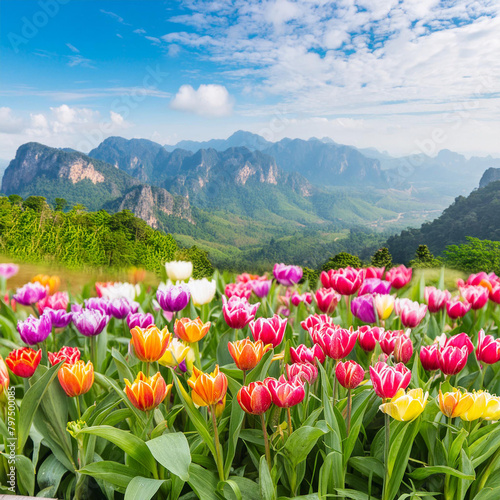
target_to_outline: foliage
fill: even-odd
[[[435,258],[434,257],[426,245],[419,245],[415,255],[415,259],[409,262],[411,267],[422,268],[432,268],[439,267],[441,264],[440,260]]]
[[[375,267],[380,268],[384,267],[388,270],[392,265],[392,257],[387,247],[382,247],[375,252],[371,259],[371,265]]]
[[[500,273],[500,241],[481,240],[473,237],[466,237],[467,243],[459,245],[449,245],[444,252],[444,258],[445,262],[448,267],[474,273],[481,271]]]
[[[350,254],[346,252],[341,252],[336,255],[330,258],[322,267],[322,271],[327,271],[331,269],[337,269],[344,268],[349,266],[355,268],[359,268],[363,265],[361,260],[356,256]]]

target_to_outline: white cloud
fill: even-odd
[[[0,132],[9,134],[13,134],[21,131],[23,127],[23,121],[21,118],[14,115],[11,108],[7,107],[0,107]]]
[[[226,88],[222,85],[210,84],[203,84],[196,90],[190,85],[182,85],[170,104],[170,108],[182,111],[187,111],[201,115],[218,117],[227,116],[232,113],[234,99],[230,95]]]
[[[71,51],[75,53],[79,53],[80,51],[74,46],[70,43],[66,43],[66,45]]]

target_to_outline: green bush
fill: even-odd
[[[466,237],[468,243],[459,245],[449,245],[444,252],[444,257],[445,263],[448,267],[471,273],[476,273],[482,271],[500,273],[500,241],[481,240],[473,237]]]
[[[377,250],[371,259],[371,265],[380,268],[384,267],[388,270],[392,265],[392,257],[387,247],[384,247]]]
[[[331,269],[335,269],[344,268],[349,266],[355,268],[359,268],[363,265],[361,260],[356,256],[350,254],[346,252],[340,252],[340,253],[331,258],[323,265],[322,270],[327,271]]]

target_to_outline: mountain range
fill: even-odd
[[[70,204],[80,203],[92,210],[104,209],[111,211],[129,209],[154,227],[173,233],[181,244],[191,245],[195,243],[208,250],[215,263],[232,258],[256,258],[264,247],[283,241],[281,258],[287,258],[287,251],[313,267],[322,253],[336,249],[356,226],[363,232],[397,231],[435,217],[458,195],[467,194],[477,186],[481,175],[486,169],[494,177],[500,169],[500,160],[488,157],[467,159],[459,154],[444,150],[434,158],[422,155],[397,159],[373,149],[360,149],[336,143],[330,139],[286,139],[273,143],[256,134],[240,131],[226,139],[203,142],[183,141],[174,146],[166,146],[144,139],[108,138],[87,154],[69,149],[56,149],[36,143],[22,144],[3,175],[1,191],[6,194],[42,195],[52,202],[57,197],[65,198]],[[315,259],[308,260],[306,247],[313,245],[317,250]]]

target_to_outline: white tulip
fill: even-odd
[[[192,262],[186,261],[173,261],[165,263],[166,271],[169,279],[173,281],[181,281],[189,279],[191,277],[193,270],[193,266]]]
[[[199,280],[195,280],[191,279],[188,283],[189,288],[191,295],[192,300],[195,305],[202,305],[211,302],[215,295],[216,291],[216,284],[215,280],[208,281],[207,277]]]
[[[130,283],[117,282],[101,288],[101,294],[104,299],[110,300],[124,298],[129,299],[127,300],[132,301],[141,293],[141,289],[139,284],[135,285]]]

